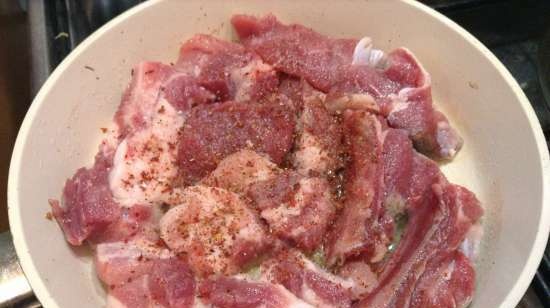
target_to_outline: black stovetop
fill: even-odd
[[[550,84],[548,78],[550,78],[550,1],[538,0],[423,0],[422,2],[441,12],[459,24],[475,36],[495,54],[514,76],[529,99],[537,115],[548,141],[550,135],[550,113],[548,108],[550,104]],[[33,80],[36,84],[35,89],[74,47],[96,29],[120,13],[143,1],[135,0],[42,0],[39,14],[30,15],[36,19],[30,23],[43,28],[43,32],[45,49],[48,53],[33,54],[33,63],[43,64],[43,70],[37,69]],[[535,291],[543,307],[550,307],[550,248],[546,253],[529,292]],[[38,5],[31,0],[28,6]]]

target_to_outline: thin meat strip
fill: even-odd
[[[326,247],[328,266],[342,265],[349,257],[363,256],[372,262],[377,262],[384,257],[393,232],[393,220],[387,213],[383,203],[384,185],[383,151],[384,137],[384,123],[375,116],[362,111],[347,111],[343,119],[345,142],[350,160],[345,171],[346,182],[344,186],[345,192],[344,206],[329,235]]]

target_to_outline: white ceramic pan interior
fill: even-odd
[[[497,59],[471,35],[441,15],[417,3],[406,1],[371,0],[367,1],[234,1],[150,1],[126,12],[103,27],[87,39],[59,65],[36,97],[21,127],[12,158],[9,182],[9,216],[16,249],[23,268],[37,296],[46,308],[69,307],[86,308],[104,306],[105,291],[94,274],[88,250],[69,248],[57,223],[44,218],[49,209],[47,198],[59,197],[64,182],[78,167],[91,164],[101,136],[100,128],[109,124],[129,79],[131,66],[143,60],[175,61],[180,43],[197,32],[208,33],[229,39],[235,38],[228,20],[235,13],[262,14],[273,11],[282,21],[301,23],[327,35],[354,37],[371,36],[377,47],[387,50],[404,45],[412,50],[432,75],[434,100],[464,137],[465,146],[453,162],[442,167],[451,181],[467,186],[476,193],[486,210],[483,222],[486,232],[478,268],[478,286],[472,308],[514,307],[525,291],[537,267],[548,236],[550,216],[549,175],[549,159],[543,135],[532,108],[517,84]]]

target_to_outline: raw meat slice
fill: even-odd
[[[157,102],[160,90],[164,82],[173,72],[170,66],[157,62],[142,62],[132,69],[132,80],[129,86],[126,90],[114,118],[119,128],[121,138],[148,125],[150,116]]]
[[[336,220],[335,224],[329,235],[326,248],[327,252],[327,262],[329,266],[341,264],[349,257],[363,255],[372,262],[376,262],[382,259],[385,254],[393,232],[393,222],[386,212],[382,202],[384,192],[383,143],[383,128],[384,122],[379,120],[376,116],[360,111],[346,111],[343,122],[344,128],[345,144],[348,149],[350,160],[345,172],[345,197],[343,210]]]
[[[433,185],[433,193],[430,200],[424,200],[423,204],[408,211],[409,220],[399,245],[394,253],[384,262],[379,275],[379,284],[367,297],[360,301],[358,307],[399,307],[408,306],[414,298],[413,293],[416,287],[419,291],[415,296],[418,303],[425,303],[422,294],[427,287],[435,287],[456,297],[458,303],[467,303],[473,292],[474,273],[461,260],[457,266],[463,269],[453,273],[447,285],[437,286],[438,281],[433,282],[431,271],[443,270],[445,266],[433,265],[437,262],[445,264],[446,257],[455,253],[471,226],[478,221],[483,212],[478,201],[472,192],[460,186],[444,182]],[[424,273],[426,277],[421,278]]]
[[[243,101],[256,100],[275,91],[278,84],[278,76],[271,66],[266,64],[254,53],[245,49],[242,45],[220,40],[209,35],[196,35],[182,45],[178,62],[175,66],[167,65],[157,62],[142,62],[132,69],[132,81],[123,96],[122,101],[115,115],[115,121],[118,125],[121,138],[149,125],[152,121],[151,117],[158,109],[157,102],[159,98],[165,98],[177,111],[187,111],[195,106],[212,102],[230,100]]]
[[[260,55],[264,61],[272,65],[275,69],[291,75],[303,77],[316,88],[328,93],[331,86],[336,83],[339,77],[340,66],[350,64],[357,40],[353,39],[331,39],[317,33],[312,30],[300,25],[283,25],[272,15],[268,15],[260,19],[251,16],[241,15],[234,15],[231,21],[243,44]]]
[[[67,241],[73,245],[80,245],[89,238],[101,234],[110,224],[119,219],[120,213],[120,206],[113,200],[113,196],[108,183],[108,174],[112,164],[112,156],[105,156],[104,151],[100,150],[96,156],[94,165],[90,168],[80,168],[71,179],[67,180],[64,188],[61,203],[56,200],[50,200],[53,214],[59,224],[63,230]]]
[[[298,173],[309,176],[333,175],[335,170],[342,166],[343,163],[340,157],[341,151],[341,141],[342,135],[341,128],[336,117],[331,116],[328,112],[320,98],[313,98],[304,100],[304,106],[297,127],[298,136],[295,142],[294,149],[293,164]]]
[[[338,82],[332,86],[327,99],[330,102],[334,100],[341,101],[345,98],[362,95],[363,105],[365,109],[379,113],[387,118],[390,126],[406,130],[418,150],[435,158],[449,159],[453,157],[462,145],[462,139],[450,125],[445,116],[433,108],[431,93],[431,80],[429,75],[410,51],[404,48],[398,48],[387,55],[388,66],[383,70],[377,69],[367,65],[351,65],[341,69],[342,75]]]
[[[399,89],[396,97],[392,97],[393,101],[387,115],[389,124],[393,127],[402,128],[408,131],[418,150],[437,158],[448,159],[453,158],[462,146],[463,140],[450,125],[446,117],[432,106],[431,87],[431,78],[411,52],[403,47],[389,53],[390,66],[384,74],[396,80],[403,80],[412,79],[407,82],[415,81],[412,86]]]
[[[421,206],[426,199],[429,199],[432,193],[432,185],[435,183],[443,183],[447,181],[436,163],[420,154],[414,152],[412,159],[412,166],[411,177],[409,181],[409,187],[407,195],[407,208],[412,209],[418,206]]]
[[[416,308],[467,307],[471,301],[475,286],[475,272],[470,260],[460,252],[456,251],[448,256],[430,262],[427,266],[424,272],[418,281],[412,294],[409,307]]]
[[[131,207],[121,207],[120,210],[119,217],[105,228],[102,232],[94,234],[88,238],[88,242],[93,245],[112,242],[126,242],[138,239],[148,240],[154,242],[160,239],[157,231],[159,216],[159,209],[150,206],[142,205],[135,205]]]
[[[351,284],[352,288],[350,290],[354,299],[358,299],[363,297],[366,294],[374,289],[378,283],[378,279],[376,274],[367,263],[361,260],[354,261],[350,261],[346,262],[343,266],[338,269],[338,275],[345,279],[351,280],[353,283]]]
[[[240,194],[245,193],[251,185],[257,182],[268,180],[276,176],[280,169],[264,155],[259,154],[250,150],[244,149],[228,156],[220,162],[215,170],[209,175],[201,181],[201,185],[222,188]]]
[[[219,104],[200,106],[192,110],[184,126],[178,145],[178,160],[184,182],[191,184],[196,182],[216,168],[219,162],[229,155],[244,148],[267,154],[274,163],[280,164],[292,146],[295,123],[294,114],[284,106],[233,102],[227,102]]]
[[[251,281],[242,277],[236,276],[231,277],[222,277],[202,282],[199,288],[200,297],[207,303],[219,308],[254,308],[258,307],[273,308],[312,308],[314,307],[297,298],[290,292],[280,285],[259,281]]]
[[[175,109],[180,112],[187,112],[192,108],[199,105],[216,102],[216,94],[201,86],[193,76],[189,76],[184,72],[178,71],[177,68],[172,67],[173,72],[165,81],[160,89],[159,97],[164,99],[170,103],[173,107]],[[153,113],[158,110],[158,108],[153,111]]]
[[[433,108],[431,94],[431,82],[429,76],[409,50],[402,48],[397,49],[384,56],[380,51],[372,49],[372,42],[367,37],[359,41],[352,39],[335,39],[324,36],[300,25],[283,25],[272,15],[259,18],[243,15],[235,15],[231,21],[244,45],[256,52],[269,64],[286,73],[304,78],[316,88],[330,95],[327,99],[331,109],[340,109],[346,106],[353,108],[364,108],[378,112],[388,119],[391,126],[406,129],[418,150],[437,158],[452,159],[461,146],[463,140],[450,125],[444,115]],[[360,98],[356,94],[364,94]]]
[[[189,267],[160,244],[141,240],[126,242],[114,242],[97,245],[95,262],[99,278],[106,284],[108,291],[108,307],[160,307],[169,308],[192,307],[195,301],[195,280]]]
[[[340,307],[351,307],[352,297],[351,289],[355,288],[352,280],[342,278],[332,274],[322,269],[316,265],[299,252],[291,250],[282,250],[275,258],[265,261],[261,266],[262,276],[265,280],[282,285],[299,298],[318,308]]]
[[[180,130],[186,118],[164,99],[160,99],[155,107],[155,113],[151,115],[151,121],[147,126],[126,137],[117,148],[114,158],[113,167],[109,175],[110,188],[117,202],[127,207],[137,204],[150,205],[159,205],[167,199],[173,187],[178,174],[177,155],[177,144]]]
[[[379,261],[386,253],[386,247],[392,239],[393,231],[393,219],[407,210],[423,204],[431,190],[432,184],[446,181],[437,164],[413,150],[412,144],[404,130],[389,128],[384,119],[363,111],[348,111],[343,113],[344,121],[345,142],[350,160],[345,173],[346,178],[344,208],[342,214],[338,217],[328,241],[327,252],[329,265],[341,264],[349,257],[362,255],[363,258],[372,263]]]
[[[184,190],[181,204],[169,210],[162,218],[160,222],[160,229],[161,237],[170,249],[179,255],[184,256],[197,274],[201,276],[207,276],[211,274],[234,274],[254,260],[269,248],[270,241],[259,220],[255,215],[236,194],[220,188],[201,186],[192,186]]]
[[[269,225],[271,232],[280,238],[288,241],[302,250],[310,252],[319,246],[327,229],[335,214],[335,210],[330,193],[330,186],[324,178],[308,178],[291,171],[286,171],[271,179],[252,184],[248,192],[248,196],[254,205],[260,212],[261,217],[266,220]]]
[[[200,86],[215,94],[217,101],[235,100],[240,101],[254,101],[274,91],[278,84],[278,76],[271,66],[266,64],[254,53],[246,49],[240,44],[224,41],[208,35],[199,34],[194,36],[181,46],[179,59],[176,65],[178,69],[184,71],[195,79]]]

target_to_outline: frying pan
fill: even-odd
[[[301,1],[287,0],[254,2],[243,0],[219,1],[168,1],[157,0],[144,3],[126,12],[101,28],[78,46],[58,67],[40,90],[26,116],[19,133],[11,161],[8,192],[9,216],[15,246],[23,269],[36,295],[46,308],[69,307],[97,307],[105,304],[105,291],[95,276],[89,251],[85,248],[70,248],[56,223],[45,218],[48,207],[47,198],[58,197],[64,182],[78,167],[91,164],[101,137],[100,128],[108,126],[129,80],[132,65],[142,60],[175,61],[180,43],[197,32],[209,33],[228,39],[235,38],[228,21],[233,13],[263,14],[271,11],[285,22],[299,22],[325,34],[340,37],[372,37],[377,47],[386,50],[401,46],[409,47],[432,75],[434,101],[464,137],[465,145],[453,162],[443,165],[442,169],[450,180],[474,190],[486,209],[483,221],[485,232],[477,265],[478,283],[472,308],[514,307],[526,290],[540,260],[549,233],[550,217],[550,165],[547,147],[539,124],[527,99],[507,70],[482,44],[460,27],[436,12],[416,2],[403,0],[335,1]]]

